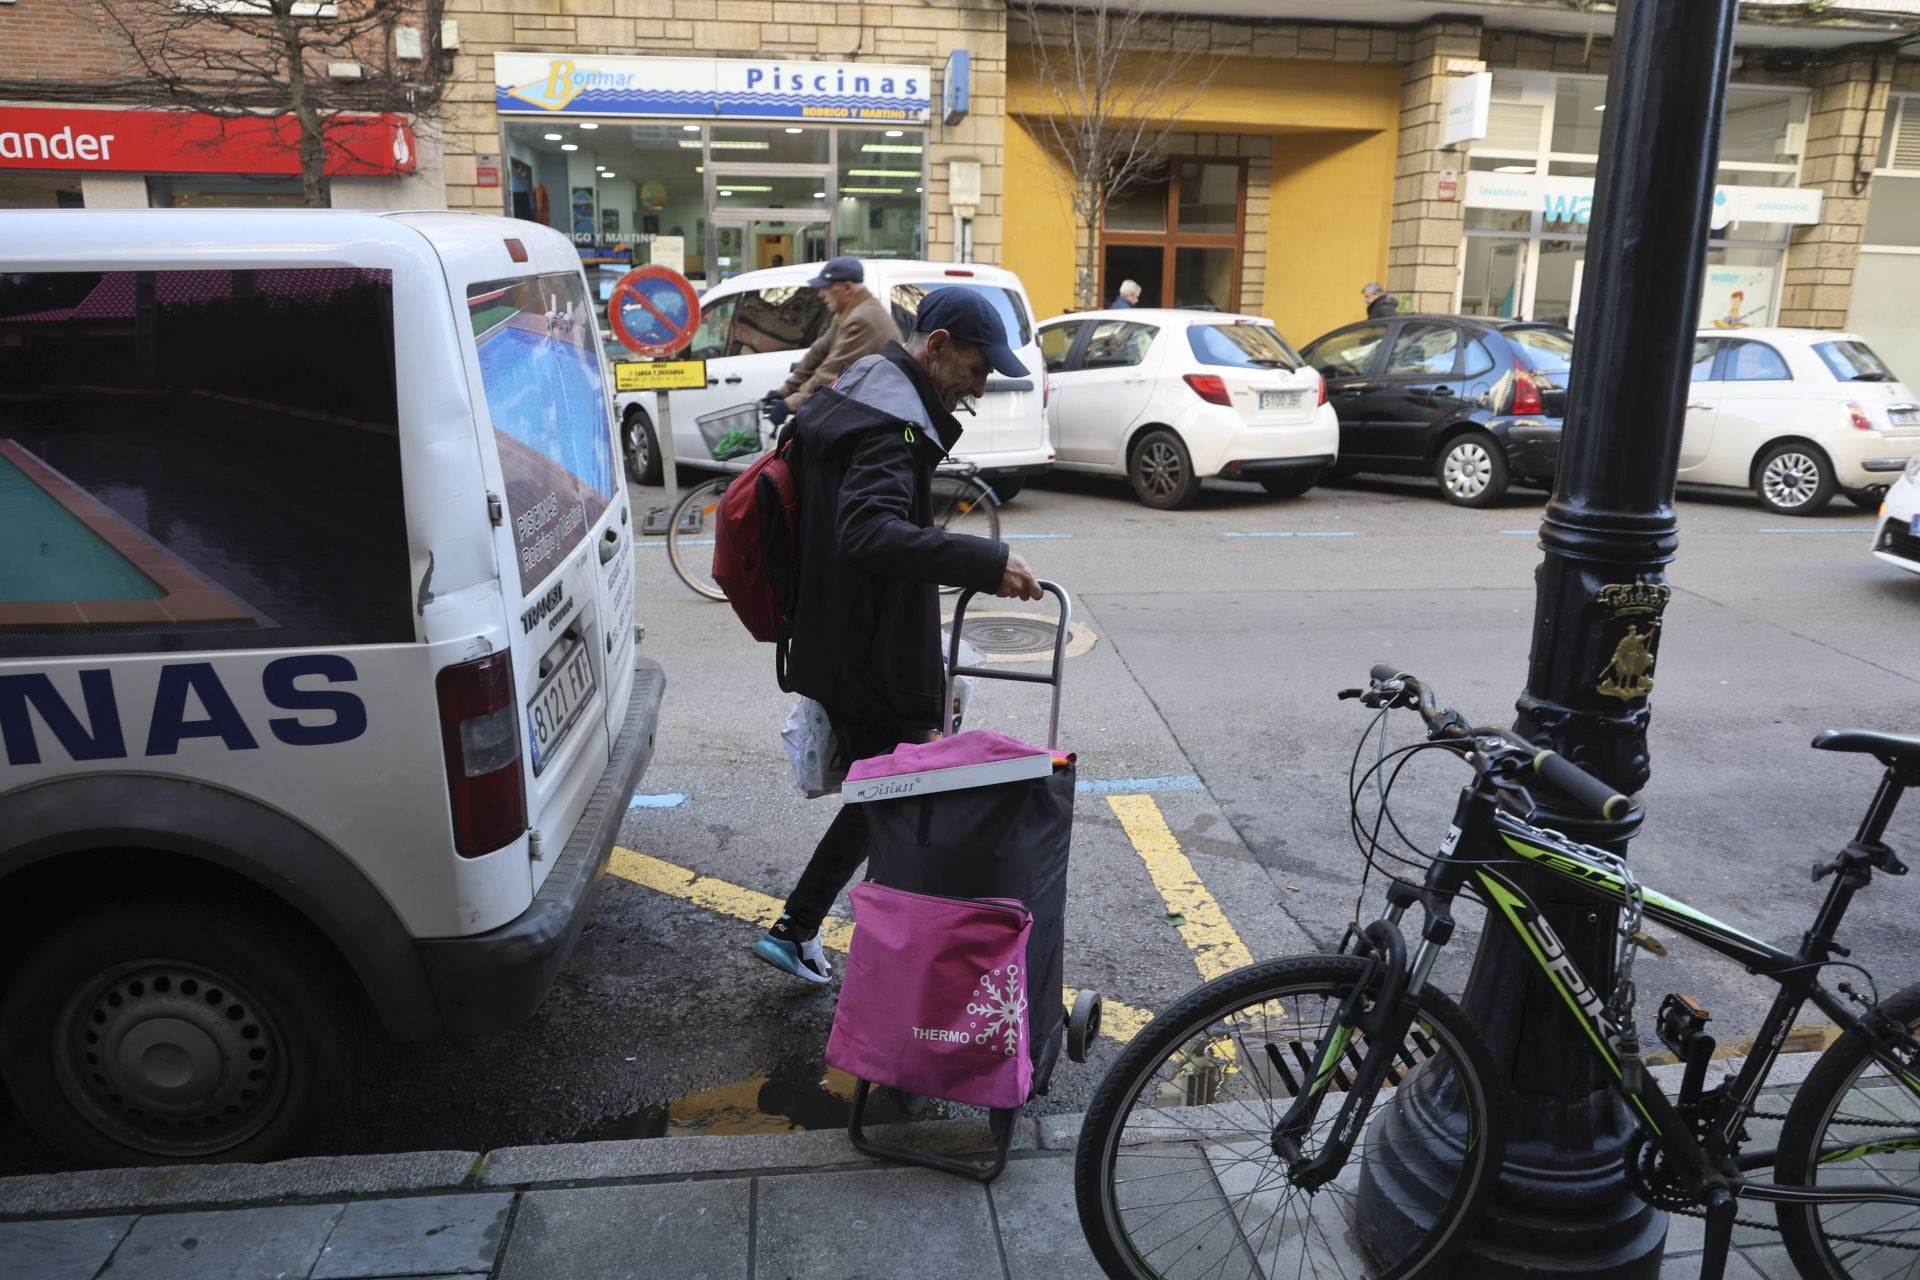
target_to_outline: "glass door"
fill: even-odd
[[[776,217],[714,219],[716,281],[727,279],[744,272],[803,263],[823,263],[829,256],[830,223],[824,216],[798,217],[783,213]]]

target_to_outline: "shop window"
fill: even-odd
[[[1194,158],[1168,159],[1164,174],[1130,191],[1109,207],[1102,231],[1102,295],[1112,299],[1122,281],[1132,279],[1142,287],[1141,305],[1232,311],[1239,306],[1239,266],[1244,219],[1245,166],[1243,161]]]
[[[917,129],[864,130],[839,129],[836,166],[837,200],[833,213],[839,253],[874,259],[911,259],[925,257],[922,214],[925,173],[925,134]]]
[[[1774,349],[1763,343],[1752,341],[1728,342],[1721,375],[1724,381],[1790,381],[1792,376],[1785,362]]]
[[[1564,76],[1558,79],[1555,88],[1551,151],[1595,156],[1598,152],[1603,123],[1606,84],[1605,79]]]
[[[1721,133],[1719,158],[1722,163],[1790,164],[1798,161],[1801,130],[1795,127],[1805,122],[1809,96],[1803,91],[1735,86],[1728,87]]]
[[[1416,324],[1403,325],[1391,349],[1385,372],[1387,376],[1451,377],[1456,364],[1459,345],[1459,333],[1452,325]]]
[[[32,325],[14,325],[0,373],[0,547],[0,657],[411,642],[415,634],[399,443],[391,277],[384,269],[254,269],[0,274],[0,320],[32,314]],[[305,367],[352,375],[288,379],[293,354]]]
[[[760,164],[787,164],[826,165],[831,163],[831,132],[828,128],[793,126],[714,126],[709,130],[714,160],[733,159]]]
[[[1158,331],[1154,326],[1115,320],[1097,322],[1089,337],[1081,366],[1084,370],[1138,366],[1144,359]]]
[[[781,286],[747,291],[733,295],[737,300],[724,354],[731,356],[807,349],[826,329],[832,317],[816,290],[803,286]]]
[[[1040,345],[1047,372],[1057,372],[1063,370],[1074,341],[1083,326],[1083,322],[1067,322],[1045,329],[1040,334]]]

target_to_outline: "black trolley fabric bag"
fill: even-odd
[[[915,893],[970,899],[1015,899],[1033,916],[1027,947],[1029,1045],[1033,1060],[1033,1094],[1044,1094],[1062,1047],[1080,1062],[1099,1025],[1099,995],[1083,991],[1070,1012],[1061,1001],[1067,878],[1077,772],[1072,758],[1057,755],[1061,679],[1071,615],[1070,600],[1058,584],[1042,581],[1040,586],[1058,600],[1059,613],[1050,675],[959,665],[959,647],[970,589],[959,597],[951,626],[945,708],[953,708],[953,679],[961,676],[1051,685],[1052,701],[1047,744],[1056,761],[1047,776],[867,803],[870,844],[868,879],[878,884]],[[989,1111],[996,1158],[990,1166],[882,1146],[864,1135],[861,1121],[870,1083],[861,1079],[857,1083],[848,1131],[855,1147],[870,1155],[934,1168],[987,1183],[1004,1170],[1017,1108]]]

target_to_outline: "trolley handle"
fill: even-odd
[[[1049,580],[1039,580],[1039,588],[1057,598],[1059,605],[1051,673],[1047,675],[959,665],[959,649],[967,603],[979,593],[976,589],[966,588],[958,598],[950,627],[950,640],[944,687],[943,718],[947,735],[954,733],[953,715],[954,678],[961,675],[1005,681],[1047,684],[1053,686],[1047,744],[1049,750],[1056,750],[1064,660],[1071,618],[1071,604],[1069,596],[1061,586]]]

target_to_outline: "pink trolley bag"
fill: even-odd
[[[1062,671],[1072,606],[1057,583],[1040,583],[1060,605],[1050,674],[959,665],[959,640],[972,590],[959,596],[950,630],[946,707],[953,708],[952,679],[961,676],[1051,685],[1053,701],[1045,749],[999,734],[973,729],[852,765],[842,791],[844,802],[867,804],[872,843],[867,880],[852,891],[856,924],[826,1059],[857,1078],[848,1127],[851,1142],[863,1153],[989,1182],[1005,1169],[1015,1118],[1032,1095],[1045,1093],[1061,1048],[1081,1062],[1100,1022],[1098,994],[1083,990],[1069,1012],[1061,999],[1067,874],[1076,777],[1073,759],[1056,755]],[[991,1163],[957,1160],[884,1146],[863,1129],[865,1103],[874,1084],[988,1108],[994,1149]]]

